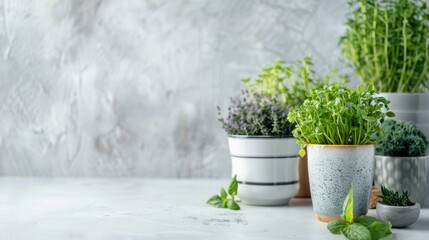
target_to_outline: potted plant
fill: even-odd
[[[236,179],[239,187],[238,196],[244,204],[259,205],[280,205],[285,204],[298,192],[298,177],[297,168],[299,147],[291,133],[294,126],[287,121],[288,108],[282,104],[275,98],[252,93],[246,90],[241,98],[236,99],[232,99],[228,111],[228,115],[226,118],[220,117],[219,120],[225,130],[228,134],[228,140],[232,163],[232,174],[237,176]],[[218,108],[220,116],[221,115],[220,108]]]
[[[310,90],[313,89],[322,87],[332,79],[330,78],[336,78],[333,80],[340,80],[337,76],[335,70],[331,70],[329,74],[326,75],[325,79],[318,77],[311,68],[313,64],[311,58],[308,56],[301,60],[299,66],[289,65],[282,61],[278,61],[273,65],[263,68],[258,77],[254,79],[249,78],[241,80],[245,83],[249,92],[271,97],[275,97],[284,105],[288,107],[292,106],[299,107],[305,100]],[[310,191],[308,177],[307,157],[305,156],[299,158],[299,191],[295,197],[299,197],[303,198],[310,197]],[[347,80],[343,77],[341,81],[346,82]]]
[[[370,192],[373,178],[375,133],[381,131],[381,124],[387,116],[394,116],[392,112],[382,112],[383,108],[388,109],[388,102],[385,98],[374,96],[374,88],[369,88],[365,91],[364,87],[360,85],[357,90],[345,88],[342,84],[331,84],[319,89],[312,90],[307,100],[298,108],[292,107],[288,115],[289,121],[297,125],[293,133],[301,147],[300,154],[306,154],[304,147],[307,146],[309,178],[314,211],[318,220],[326,222],[339,218],[342,211],[341,203],[352,186],[355,192],[354,199],[355,206],[354,211],[354,217],[367,214]]]
[[[411,121],[417,124],[419,128],[423,129],[425,134],[429,137],[429,95],[427,91],[429,87],[429,12],[426,0],[351,0],[349,4],[351,12],[347,22],[347,30],[340,40],[343,55],[349,60],[356,73],[366,85],[374,85],[377,92],[391,101],[390,108],[395,113],[398,120]]]
[[[428,179],[429,171],[427,167],[429,163],[429,157],[426,153],[428,148],[428,141],[422,132],[413,124],[409,122],[390,120],[386,120],[382,125],[383,134],[377,134],[376,155],[376,164],[374,176],[375,185],[382,186],[399,191],[404,191],[408,189],[410,193],[411,201],[423,204],[429,187]]]
[[[398,191],[390,190],[381,185],[382,193],[379,197],[383,200],[377,203],[376,210],[379,219],[384,222],[390,222],[392,225],[392,227],[399,228],[406,227],[414,223],[418,220],[420,212],[420,203],[415,203],[410,200],[408,191],[403,191],[400,194]]]

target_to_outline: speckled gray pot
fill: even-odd
[[[338,219],[342,211],[342,205],[347,194],[352,186],[354,191],[354,216],[367,215],[370,195],[372,185],[374,165],[374,145],[308,145],[307,149],[310,186],[314,212],[315,212],[318,220],[326,222],[334,219]]]
[[[415,205],[411,206],[403,206],[405,207],[397,206],[391,206],[383,204],[378,202],[376,206],[376,210],[378,217],[381,221],[386,222],[386,223],[390,221],[393,227],[397,228],[401,228],[406,227],[414,223],[418,220],[420,212],[420,204],[416,203]]]
[[[410,200],[417,203],[423,204],[429,188],[429,156],[417,157],[400,157],[376,156],[376,164],[374,178],[375,185],[382,186],[399,191],[403,191],[408,190],[410,193]]]

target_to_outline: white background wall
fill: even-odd
[[[239,94],[241,78],[255,75],[260,67],[280,59],[295,61],[310,53],[314,57],[317,71],[322,72],[327,66],[339,64],[338,36],[343,32],[347,7],[345,1],[321,0],[187,0],[103,0],[3,0],[0,6],[0,175],[51,176],[82,176],[201,177],[226,177],[231,174],[226,137],[217,120],[216,105],[227,106],[229,97]]]

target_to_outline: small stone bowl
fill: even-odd
[[[383,204],[378,202],[376,206],[376,211],[379,219],[384,222],[390,222],[394,228],[403,228],[411,225],[416,222],[419,217],[420,211],[420,204],[416,203],[411,206],[392,206]]]

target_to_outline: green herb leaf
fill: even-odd
[[[292,123],[296,124],[295,129],[291,132],[303,149],[308,144],[321,144],[358,145],[373,144],[377,141],[374,135],[381,132],[381,123],[385,120],[386,116],[385,111],[389,111],[389,107],[385,98],[381,97],[375,97],[374,92],[364,91],[359,93],[359,90],[349,89],[342,84],[330,84],[320,88],[311,90],[307,98],[302,105],[290,109],[287,119]],[[303,150],[299,153],[303,157]]]
[[[237,194],[238,188],[237,175],[234,175],[231,181],[228,189],[228,193],[232,196],[238,195]]]
[[[241,81],[246,84],[249,83],[251,79],[249,78],[244,78],[246,79],[242,79]]]
[[[386,236],[387,237],[391,237],[391,223],[386,224],[373,217],[367,216],[361,216],[355,221],[353,221],[353,189],[350,190],[344,201],[342,217],[344,221],[335,220],[330,222],[327,227],[331,233],[336,234],[343,233],[348,239],[353,240],[369,240],[373,239],[375,240],[382,239],[387,240]]]
[[[364,225],[362,226],[368,227],[375,222],[379,221],[378,219],[373,217],[367,216],[361,216],[354,222],[357,223]]]
[[[219,196],[217,195],[215,195],[211,197],[207,202],[207,203],[216,207],[223,208],[224,204],[224,200]]]
[[[302,157],[304,157],[306,153],[305,149],[303,148],[302,147],[299,151],[299,155]]]
[[[361,94],[364,90],[364,86],[360,84],[358,86],[358,90]]]
[[[222,187],[220,191],[220,198],[224,200],[227,199],[227,193],[223,187]]]
[[[331,233],[336,234],[341,234],[343,229],[348,226],[348,224],[344,222],[337,220],[336,220],[329,222],[329,224],[327,226],[328,229]]]
[[[227,204],[227,208],[233,210],[240,210],[240,208],[238,204],[232,199],[228,199]]]
[[[207,204],[209,204],[219,208],[227,208],[233,210],[239,210],[240,208],[235,199],[235,195],[237,194],[238,186],[238,184],[236,178],[236,174],[232,179],[227,192],[231,193],[229,197],[228,194],[224,188],[221,188],[220,193],[220,195],[215,195],[208,199]]]
[[[429,20],[429,12],[426,0],[400,0],[388,1],[366,0],[348,0],[350,12],[347,21],[347,26],[344,35],[339,38],[342,46],[342,54],[349,60],[354,71],[367,86],[375,86],[378,92],[425,92],[429,87],[428,74],[429,64],[428,43],[429,33],[427,24]]]
[[[348,223],[353,223],[353,188],[351,188],[349,192],[344,201],[343,208],[342,218]]]
[[[391,111],[388,111],[386,114],[387,117],[395,117],[395,113]]]
[[[348,239],[353,240],[372,240],[371,235],[368,229],[362,225],[357,223],[355,223],[349,225],[342,230],[342,232]]]
[[[380,239],[388,236],[393,233],[391,231],[391,227],[392,227],[390,223],[384,223],[379,221],[375,221],[369,226],[367,228],[369,231],[371,235],[372,239]]]

